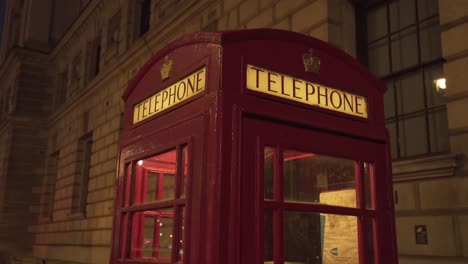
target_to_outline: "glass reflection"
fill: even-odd
[[[181,221],[179,229],[179,236],[180,238],[179,243],[179,247],[178,260],[183,260],[184,250],[185,231],[185,227],[186,223],[185,218],[185,207],[182,207],[181,210]]]
[[[265,147],[264,150],[264,198],[267,199],[273,199],[274,197],[274,167],[275,153],[275,149],[270,147]]]
[[[142,203],[173,199],[175,192],[176,158],[176,149],[169,151],[137,162],[135,192],[140,198],[138,202]]]
[[[188,153],[187,146],[184,146],[182,149],[182,158],[181,162],[182,164],[182,168],[181,195],[179,196],[184,197],[185,197],[187,192],[187,188],[188,170]]]
[[[264,263],[273,263],[274,254],[273,253],[274,249],[273,244],[274,235],[273,234],[273,211],[271,210],[266,210],[264,213],[264,253],[263,255]]]
[[[132,237],[137,238],[133,241],[137,243],[132,245],[133,256],[137,258],[155,258],[163,260],[168,260],[171,258],[173,229],[173,208],[169,209],[165,209],[150,211],[139,212],[134,214],[132,232]]]
[[[357,235],[357,218],[353,216],[348,216],[325,214],[302,212],[284,212],[284,255],[285,263],[303,264],[328,263],[359,263]]]
[[[284,197],[285,201],[294,202],[319,203],[331,205],[350,207],[356,207],[355,178],[354,174],[355,170],[355,161],[344,159],[291,150],[286,150],[283,152],[284,180]]]

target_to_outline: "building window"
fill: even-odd
[[[135,39],[139,38],[147,32],[148,32],[150,27],[151,11],[151,0],[139,0],[136,5],[135,24],[136,25],[135,32],[138,34],[135,34]]]
[[[82,62],[81,56],[82,54],[80,50],[73,58],[70,73],[70,86],[67,92],[67,97],[72,96],[75,91],[80,87],[81,83],[82,75],[83,71],[82,70],[82,65],[81,60]]]
[[[100,71],[101,55],[101,38],[99,34],[94,40],[89,42],[88,45],[87,60],[88,58],[87,69],[87,81],[91,81],[92,80],[98,75]]]
[[[92,132],[87,132],[88,128],[88,123],[89,117],[88,112],[85,112],[83,116],[83,129],[84,135],[79,139],[78,146],[77,155],[76,170],[73,185],[72,202],[72,206],[71,210],[72,214],[78,214],[85,215],[86,209],[87,200],[88,192],[88,183],[90,174],[92,150],[93,141],[92,140]]]
[[[438,93],[433,85],[433,80],[443,76],[440,33],[438,9],[438,4],[436,0],[407,0],[403,1],[390,1],[367,7],[367,25],[366,29],[367,55],[367,65],[372,72],[386,83],[388,89],[385,95],[385,113],[386,123],[390,136],[392,158],[397,159],[443,152],[449,150],[446,102],[442,94]]]
[[[42,203],[41,217],[52,220],[54,206],[55,196],[56,184],[58,171],[59,157],[59,151],[55,151],[48,156],[46,170],[46,176],[44,181],[43,204]]]
[[[119,42],[120,25],[121,17],[121,11],[119,10],[118,12],[113,15],[109,21],[108,25],[107,42],[107,49],[109,50],[113,49],[117,47]]]
[[[77,213],[84,214],[86,210],[87,197],[88,191],[88,182],[90,173],[90,169],[92,150],[92,134],[90,133],[85,135],[80,139],[78,149],[78,153],[77,170],[75,174],[74,182],[73,186],[72,205],[72,213]]]
[[[121,210],[126,213],[124,221],[132,221],[130,249],[124,255],[134,259],[143,259],[155,261],[159,263],[182,263],[184,254],[184,236],[186,196],[186,192],[188,173],[188,164],[187,146],[181,145],[169,151],[127,164],[126,169],[127,188],[132,188],[131,195],[125,202],[125,207]]]

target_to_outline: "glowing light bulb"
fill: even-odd
[[[137,164],[140,166],[143,164],[143,160],[139,160]]]
[[[444,78],[441,78],[434,80],[434,83],[436,87],[437,91],[444,90],[447,88],[446,85],[446,79]]]

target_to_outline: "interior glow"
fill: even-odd
[[[440,78],[435,80],[434,81],[434,82],[436,86],[437,90],[442,90],[446,89],[446,79],[444,78]]]
[[[143,164],[143,160],[139,160],[138,163],[139,167],[140,166]]]

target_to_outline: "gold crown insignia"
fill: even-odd
[[[166,56],[163,65],[161,67],[160,71],[161,75],[161,79],[164,80],[168,78],[172,67],[173,62],[174,61],[168,58],[170,57]]]
[[[319,58],[313,55],[313,51],[312,49],[308,51],[310,52],[304,54],[303,57],[303,61],[304,67],[306,72],[311,72],[317,74],[319,73],[320,69],[320,63],[321,63]]]

